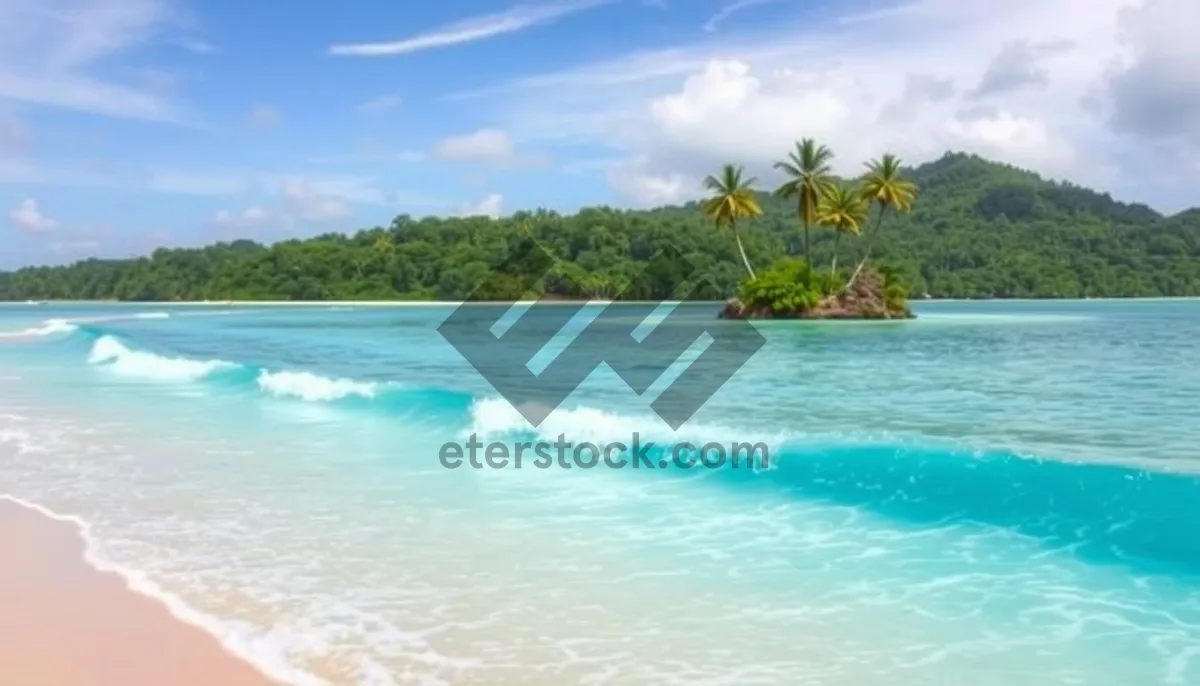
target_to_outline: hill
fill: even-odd
[[[148,257],[118,260],[89,259],[69,266],[25,268],[0,275],[0,299],[220,300],[225,299],[461,299],[522,240],[530,236],[563,259],[545,282],[547,292],[567,297],[610,295],[627,283],[645,261],[667,245],[677,247],[722,296],[733,293],[743,273],[731,236],[715,230],[694,204],[640,211],[595,207],[568,216],[541,210],[501,219],[396,217],[391,226],[263,245],[245,239],[201,248],[159,249]],[[891,219],[875,250],[876,262],[888,265],[909,287],[909,293],[945,297],[1107,297],[1200,295],[1200,210],[1193,209],[1168,218],[1144,205],[1123,203],[1083,187],[1048,181],[1030,172],[960,153],[950,154],[906,172],[922,189],[913,214]],[[793,206],[763,194],[764,218],[742,226],[750,262],[761,266],[802,250]],[[828,265],[833,249],[833,231],[814,231],[814,263]],[[669,297],[676,283],[667,273],[634,296],[650,298]],[[853,264],[862,241],[842,241],[840,264]]]

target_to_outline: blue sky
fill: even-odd
[[[954,149],[972,151],[1173,211],[1200,203],[1200,55],[1185,27],[1200,24],[1200,9],[1192,0],[1009,0],[993,4],[948,0],[560,0],[515,4],[501,0],[400,1],[3,0],[0,14],[0,268],[147,252],[160,245],[193,245],[239,237],[267,240],[387,224],[394,215],[500,214],[540,206],[569,211],[586,204],[649,206],[693,198],[703,175],[725,160],[741,162],[770,184],[770,165],[798,136],[815,136],[838,152],[838,172],[854,173],[864,160],[890,150],[915,164]]]

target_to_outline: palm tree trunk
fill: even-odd
[[[887,205],[881,205],[876,224],[869,237],[866,253],[863,258],[858,264],[850,279],[844,287],[843,291],[847,290],[853,286],[861,271],[869,259],[873,248],[874,243],[880,231],[884,214],[887,208]]]
[[[836,271],[840,241],[843,233],[839,230],[836,234],[830,273],[831,277],[831,284],[836,276]]]
[[[742,260],[751,280],[757,279],[755,273],[749,262],[741,239],[734,222],[731,222],[730,226],[735,238],[736,243]]]
[[[808,266],[807,275],[808,282],[807,285],[811,286],[812,281],[813,261],[812,263],[811,251],[810,230],[807,218],[802,219],[805,239],[805,249],[806,261]]]

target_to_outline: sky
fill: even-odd
[[[770,165],[806,135],[833,148],[837,173],[857,174],[866,160],[893,151],[909,165],[936,159],[948,150],[973,152],[1172,213],[1200,203],[1200,45],[1189,32],[1200,25],[1200,1],[1184,0],[564,0],[511,4],[510,0],[288,0],[0,0],[0,268],[146,253],[160,246],[198,245],[244,237],[264,241],[388,225],[394,216],[502,215],[539,206],[569,212],[591,203],[644,208],[696,198],[702,178],[726,162],[741,163],[767,187],[778,181]]]

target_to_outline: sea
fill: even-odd
[[[212,632],[228,649],[292,684],[949,686],[1200,685],[1200,300],[917,302],[915,320],[862,323],[764,322],[755,325],[766,343],[685,422],[674,429],[654,411],[652,387],[639,396],[603,364],[535,427],[438,330],[455,306],[57,304],[0,306],[0,494],[80,526],[91,564],[123,574],[133,589],[162,599],[176,616]],[[769,447],[769,460],[691,465],[447,463],[447,445],[550,440],[624,445],[635,435],[660,446],[747,441]],[[679,312],[719,327],[715,305],[688,303]],[[606,306],[586,306],[571,320],[585,328]],[[690,348],[673,367],[677,375],[702,353]],[[669,304],[651,314],[645,326],[666,325]],[[548,356],[572,344],[568,325]]]

